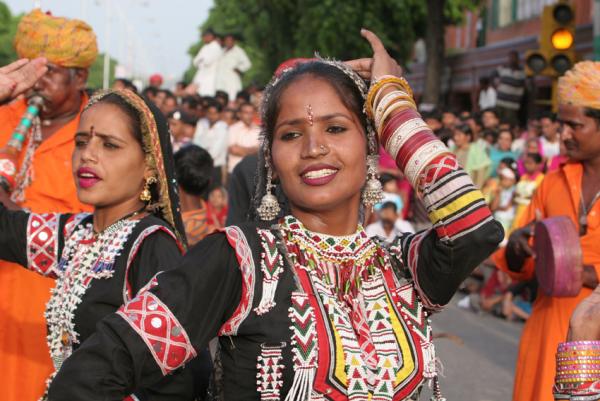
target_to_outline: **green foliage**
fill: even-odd
[[[103,84],[104,58],[104,54],[100,53],[91,67],[90,67],[87,84],[88,87],[94,89],[101,89]],[[109,85],[112,85],[115,75],[115,66],[117,65],[117,61],[111,57],[109,63]]]
[[[426,2],[422,0],[284,0],[215,0],[209,16],[200,29],[211,28],[222,34],[231,32],[241,34],[243,38],[241,44],[253,62],[252,68],[244,77],[244,84],[252,82],[266,83],[277,66],[282,62],[293,57],[312,57],[316,51],[323,56],[341,59],[349,59],[369,56],[371,52],[369,45],[360,35],[360,28],[365,27],[377,33],[393,57],[402,63],[410,57],[414,40],[425,35],[425,22],[427,17]],[[446,0],[444,11],[447,24],[461,23],[464,12],[478,7],[482,0]],[[199,40],[187,51],[193,59],[202,44]],[[191,65],[184,75],[185,82],[190,82],[196,70]]]
[[[13,16],[7,5],[2,1],[0,1],[0,66],[5,65],[17,59],[17,55],[14,49],[13,42],[17,26],[21,16]]]

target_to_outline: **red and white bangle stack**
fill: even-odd
[[[405,79],[392,76],[384,76],[372,82],[367,98],[366,111],[369,117],[374,121],[380,142],[391,156],[395,159],[397,164],[414,187],[417,187],[422,172],[436,157],[450,152],[447,148],[434,134],[423,120],[418,112],[412,96],[412,91]]]
[[[555,400],[572,400],[570,401],[596,400],[600,398],[600,341],[573,341],[559,344],[556,357],[556,373],[554,391]]]

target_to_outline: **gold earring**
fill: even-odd
[[[157,182],[156,177],[152,176],[148,178],[146,178],[144,188],[139,197],[142,202],[146,203],[150,201],[151,201],[152,197],[149,186]]]

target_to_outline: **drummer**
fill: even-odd
[[[533,251],[530,246],[533,222],[553,216],[568,216],[577,227],[583,256],[583,288],[577,296],[571,297],[549,296],[540,291],[522,334],[516,371],[513,401],[544,401],[553,400],[552,390],[555,372],[555,353],[559,342],[565,341],[571,315],[578,303],[589,295],[598,284],[600,268],[600,172],[600,74],[600,62],[583,61],[577,64],[558,81],[558,120],[561,126],[561,137],[569,161],[558,170],[548,174],[537,190],[528,209],[518,223],[519,229],[512,234],[505,249],[501,249],[494,256],[497,266],[518,280],[528,280],[534,277]],[[573,269],[577,266],[561,266]],[[570,248],[562,252],[572,252]]]

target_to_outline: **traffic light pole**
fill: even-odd
[[[595,0],[594,3],[593,29],[594,39],[593,37],[594,60],[600,61],[600,0]]]

